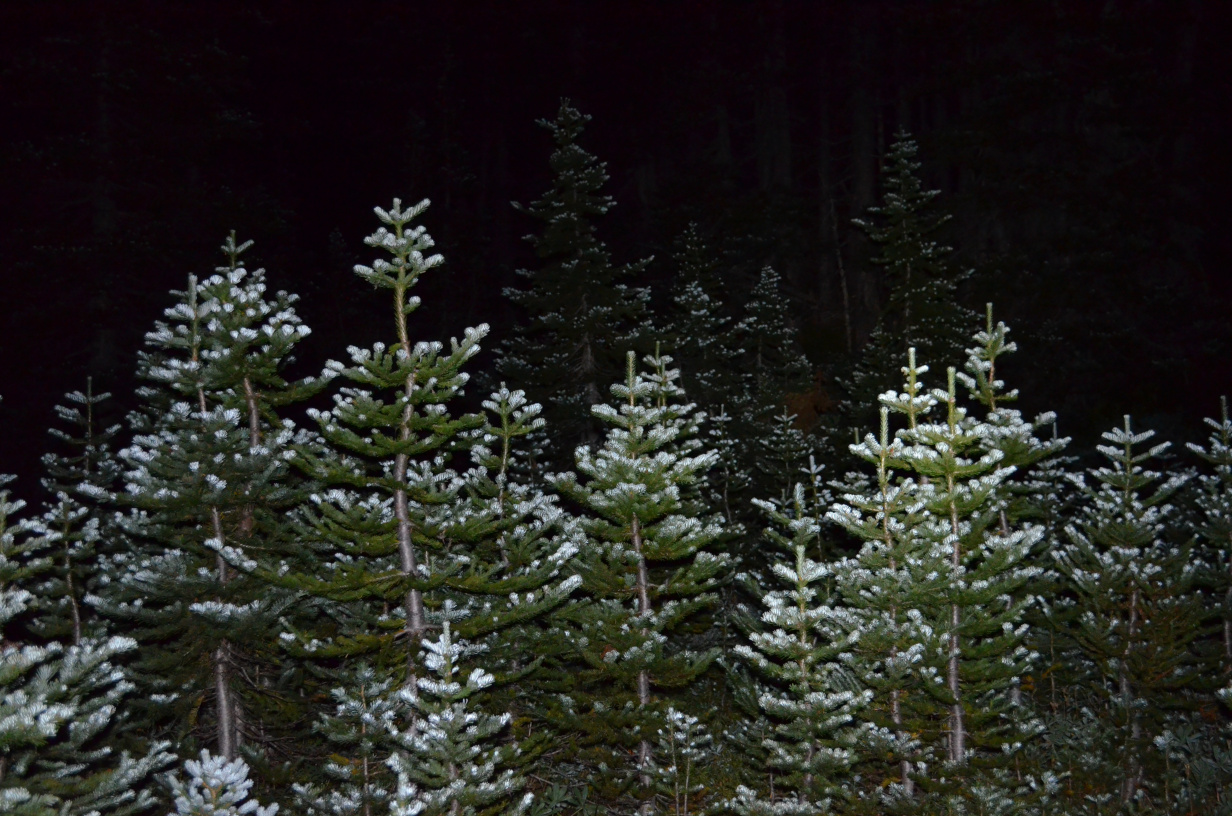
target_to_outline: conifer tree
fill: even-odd
[[[302,534],[315,551],[314,571],[292,572],[286,583],[337,603],[330,608],[336,635],[332,642],[314,637],[314,632],[298,633],[309,651],[323,657],[373,655],[378,672],[393,671],[400,681],[413,674],[418,642],[430,627],[425,594],[440,587],[454,568],[443,559],[431,560],[446,549],[445,527],[458,521],[448,510],[454,507],[462,482],[446,462],[463,434],[484,424],[476,414],[450,415],[448,405],[470,379],[463,367],[477,352],[487,324],[465,330],[462,340],[452,339],[449,348],[436,341],[411,342],[408,317],[418,309],[421,299],[410,294],[424,273],[444,263],[441,254],[425,255],[434,243],[423,226],[409,226],[429,205],[427,199],[405,209],[398,198],[391,209],[374,208],[382,224],[364,243],[390,255],[353,270],[361,279],[392,295],[395,343],[378,342],[371,349],[349,348],[352,366],[334,360],[327,363],[328,376],[339,376],[352,383],[335,396],[332,410],[308,412],[317,421],[325,446],[301,446],[295,459],[299,466],[329,489],[312,495]]]
[[[1200,476],[1198,481],[1200,492],[1197,501],[1202,517],[1198,532],[1205,551],[1201,561],[1207,566],[1213,597],[1218,599],[1218,622],[1220,633],[1220,657],[1215,662],[1222,677],[1232,676],[1232,421],[1229,416],[1226,397],[1221,397],[1221,420],[1205,419],[1212,432],[1205,447],[1190,442],[1189,449],[1210,465],[1214,472]]]
[[[874,690],[889,694],[878,699],[884,731],[891,739],[898,780],[891,793],[903,807],[959,807],[966,796],[1006,802],[1016,799],[1028,785],[1047,787],[1051,782],[1006,773],[1016,750],[1039,726],[1021,710],[1017,690],[1031,663],[1022,617],[1031,597],[1023,588],[1040,570],[1028,564],[1028,554],[1042,536],[1042,528],[1026,523],[1001,529],[997,491],[1014,470],[1002,464],[1006,454],[983,443],[994,431],[958,404],[954,368],[949,369],[947,389],[924,390],[918,377],[927,369],[916,364],[914,349],[909,350],[905,392],[887,392],[880,399],[890,412],[903,415],[907,425],[895,433],[902,444],[890,443],[887,432],[851,449],[878,468],[876,492],[868,496],[849,489],[831,517],[866,542],[855,559],[834,569],[846,603],[857,613],[843,617],[867,646],[876,646],[861,671]],[[924,765],[935,753],[941,768],[925,772]],[[918,751],[908,735],[919,735]],[[944,415],[929,422],[938,407]]]
[[[871,261],[884,269],[889,292],[889,303],[845,385],[848,392],[850,420],[857,426],[874,420],[876,398],[887,381],[891,381],[908,346],[916,348],[922,359],[936,361],[958,360],[974,316],[956,302],[956,288],[961,278],[945,262],[952,248],[938,244],[930,237],[950,220],[950,216],[932,211],[938,190],[924,190],[918,174],[921,165],[915,159],[919,147],[906,131],[899,130],[884,160],[881,204],[870,208],[867,219],[854,219],[855,225],[863,230],[880,250]]]
[[[27,611],[34,598],[23,586],[38,580],[51,563],[37,556],[36,525],[11,518],[24,504],[11,499],[8,490],[0,490],[0,812],[17,816],[125,816],[149,812],[156,802],[148,786],[151,775],[171,762],[164,743],[153,744],[142,757],[115,750],[112,743],[121,714],[116,710],[133,688],[115,662],[137,645],[130,639],[118,637],[106,639],[83,638],[79,643],[67,646],[55,641],[42,644],[22,643],[13,623]],[[0,477],[1,486],[12,477]]]
[[[293,787],[299,807],[306,813],[316,816],[374,816],[388,811],[393,791],[392,773],[385,765],[393,750],[392,729],[399,707],[392,694],[393,679],[381,679],[370,665],[361,664],[350,673],[349,684],[331,689],[331,696],[336,702],[335,711],[318,719],[317,727],[327,742],[331,752],[323,767],[324,783],[296,783]]]
[[[49,429],[69,453],[46,453],[42,459],[46,474],[40,482],[53,499],[46,503],[39,524],[54,563],[42,585],[35,590],[42,608],[36,629],[41,636],[76,644],[100,625],[86,601],[87,594],[97,591],[99,552],[110,541],[113,549],[117,535],[109,511],[120,468],[110,447],[121,426],[103,426],[97,413],[110,397],[108,393],[94,393],[92,379],[88,377],[86,392],[74,391],[65,396],[67,404],[55,406],[56,416],[70,428]]]
[[[653,791],[653,739],[663,720],[654,691],[683,687],[705,670],[715,656],[714,650],[699,652],[681,647],[680,630],[690,617],[714,602],[713,592],[729,561],[705,549],[722,533],[721,523],[696,504],[696,492],[690,490],[717,458],[696,436],[700,419],[690,404],[680,403],[679,373],[669,367],[672,358],[662,355],[646,357],[650,373],[637,372],[633,352],[628,353],[626,380],[611,387],[617,403],[594,406],[593,414],[611,427],[602,448],[579,447],[576,453],[578,472],[556,477],[557,488],[587,511],[580,521],[587,538],[579,561],[583,602],[561,612],[568,638],[582,664],[561,669],[572,673],[573,687],[563,696],[561,709],[555,713],[562,729],[573,734],[604,793],[612,798],[625,793],[649,809]]]
[[[188,780],[182,780],[171,774],[168,781],[174,796],[175,810],[167,816],[276,816],[279,808],[277,804],[262,806],[257,800],[249,798],[253,782],[248,777],[249,769],[243,759],[227,760],[203,749],[198,759],[189,759],[183,764]]]
[[[747,382],[740,363],[745,351],[731,340],[735,328],[725,310],[718,272],[718,263],[695,222],[691,222],[676,240],[673,259],[677,268],[668,326],[663,330],[674,358],[682,372],[682,385],[691,400],[712,416],[722,409],[736,410],[746,400]]]
[[[768,266],[762,269],[745,308],[745,316],[736,328],[744,353],[744,366],[748,379],[748,395],[743,405],[735,406],[738,417],[733,430],[743,454],[740,466],[751,479],[748,496],[786,498],[805,463],[811,446],[793,425],[794,418],[785,422],[782,418],[791,414],[785,406],[788,394],[807,390],[811,383],[811,366],[801,351],[796,330],[790,320],[788,306],[778,273]],[[756,527],[750,505],[746,514],[746,525],[751,529]]]
[[[320,385],[312,378],[289,384],[281,374],[296,343],[308,333],[293,310],[294,296],[281,292],[267,300],[263,270],[247,271],[238,258],[252,243],[236,244],[233,233],[222,246],[229,263],[203,282],[190,274],[187,287],[146,339],[148,349],[139,358],[139,376],[149,384],[137,390],[145,405],[131,416],[134,442],[119,455],[127,466],[125,502],[131,509],[122,524],[137,546],[114,556],[109,584],[101,589],[97,605],[104,614],[130,628],[143,645],[134,667],[148,726],[186,737],[206,699],[219,755],[234,759],[246,738],[261,743],[266,725],[276,725],[277,694],[273,687],[276,620],[291,596],[271,589],[251,574],[289,550],[284,512],[300,500],[286,462],[293,437],[292,425],[278,419],[276,408],[311,395]]]
[[[527,320],[516,327],[514,338],[504,345],[496,367],[505,380],[525,387],[532,400],[546,406],[545,417],[553,431],[548,461],[564,466],[577,443],[595,444],[600,430],[588,416],[589,407],[602,401],[604,384],[618,378],[623,362],[619,352],[647,335],[649,290],[630,285],[651,259],[615,266],[606,245],[596,236],[595,220],[614,205],[613,199],[600,191],[608,179],[605,164],[577,144],[589,118],[563,99],[555,120],[538,122],[552,134],[557,147],[549,160],[554,177],[552,188],[534,203],[514,207],[543,225],[541,234],[527,236],[542,264],[538,268],[518,270],[530,282],[527,289],[506,288],[505,294],[526,312]]]
[[[766,535],[788,557],[771,563],[771,571],[780,588],[765,590],[760,599],[764,608],[759,629],[749,632],[749,644],[736,647],[736,652],[770,682],[758,703],[773,724],[774,734],[765,740],[770,766],[778,772],[775,796],[768,796],[741,785],[729,806],[742,816],[830,813],[833,799],[849,787],[847,773],[856,760],[855,747],[864,740],[863,710],[873,695],[851,678],[840,656],[854,644],[858,633],[845,632],[831,620],[830,590],[824,583],[832,576],[828,567],[809,555],[819,552],[820,522],[808,508],[803,484],[795,484],[790,505],[758,501],[774,523]]]
[[[455,638],[446,619],[438,639],[422,641],[424,673],[410,686],[404,687],[397,693],[409,720],[392,724],[391,733],[397,748],[388,762],[399,778],[389,811],[394,816],[473,816],[497,810],[515,816],[525,811],[533,798],[530,792],[519,796],[526,782],[507,767],[518,752],[517,744],[496,744],[497,735],[509,724],[510,714],[495,715],[484,713],[471,698],[493,683],[494,677],[479,667],[465,673],[464,659],[484,651]]]
[[[1057,552],[1058,565],[1074,603],[1065,616],[1066,632],[1081,660],[1070,662],[1066,682],[1092,690],[1101,762],[1084,781],[1093,795],[1103,791],[1111,801],[1127,805],[1159,792],[1150,790],[1160,769],[1149,767],[1152,741],[1163,732],[1166,713],[1179,705],[1186,691],[1195,687],[1198,677],[1193,645],[1201,630],[1201,597],[1192,591],[1197,573],[1189,545],[1168,540],[1167,527],[1175,512],[1168,501],[1188,478],[1181,474],[1168,476],[1143,466],[1169,447],[1165,442],[1142,451],[1139,446],[1153,437],[1153,431],[1134,432],[1127,415],[1123,427],[1102,434],[1106,444],[1097,447],[1108,463],[1073,478],[1086,499],[1080,518],[1066,528],[1069,544]]]
[[[705,789],[705,785],[698,781],[702,764],[710,753],[712,739],[698,718],[669,706],[664,715],[664,726],[659,729],[655,750],[659,759],[655,771],[657,787],[661,800],[666,800],[673,816],[687,816],[693,812],[691,806]]]

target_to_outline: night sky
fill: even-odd
[[[189,273],[208,274],[223,258],[217,247],[230,230],[256,242],[249,264],[265,266],[271,287],[300,293],[299,312],[315,332],[298,354],[304,374],[382,336],[388,304],[348,271],[373,257],[361,240],[376,227],[372,206],[431,198],[424,223],[448,263],[422,286],[416,336],[440,340],[485,321],[498,341],[518,317],[499,291],[536,260],[520,237],[536,227],[508,203],[532,201],[548,188],[551,139],[534,120],[553,117],[563,96],[593,118],[581,144],[607,163],[617,207],[598,227],[618,264],[655,254],[646,282],[663,298],[671,282],[670,242],[691,218],[730,257],[730,289],[738,293],[767,262],[784,274],[805,348],[824,386],[850,365],[836,286],[839,257],[853,276],[852,318],[857,344],[875,323],[886,294],[851,219],[877,200],[877,162],[900,126],[919,138],[924,179],[954,218],[945,239],[973,275],[961,294],[973,306],[993,299],[1023,347],[1020,380],[1026,409],[1055,408],[1083,446],[1126,411],[1173,439],[1201,436],[1200,421],[1232,387],[1227,157],[1229,4],[1207,0],[860,2],[118,3],[10,2],[0,5],[0,395],[0,472],[18,472],[29,495],[55,402],[90,376],[116,394],[117,412],[134,407],[132,370],[142,338]]]

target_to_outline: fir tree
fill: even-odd
[[[669,707],[664,714],[664,726],[657,731],[656,754],[659,758],[655,771],[656,785],[660,798],[668,801],[673,816],[687,816],[694,811],[690,804],[696,804],[698,795],[705,791],[705,785],[699,782],[700,766],[709,756],[712,739],[698,718]]]
[[[281,292],[267,300],[263,270],[247,271],[238,258],[252,243],[237,244],[232,234],[222,247],[229,263],[203,282],[190,275],[187,288],[147,337],[137,372],[148,384],[137,391],[145,406],[130,416],[135,431],[132,444],[119,455],[127,467],[124,503],[132,509],[122,524],[137,545],[132,552],[115,553],[109,583],[101,588],[96,603],[105,615],[130,627],[144,647],[134,665],[149,726],[185,734],[204,700],[212,699],[213,740],[221,757],[233,760],[245,738],[261,743],[266,725],[275,725],[278,696],[272,686],[276,619],[291,597],[271,589],[251,574],[289,549],[284,514],[299,498],[286,462],[293,437],[292,426],[277,419],[276,408],[311,395],[318,385],[312,378],[289,384],[279,372],[290,362],[293,346],[309,332],[293,311],[294,296]]]
[[[107,550],[106,541],[114,545],[117,532],[109,510],[121,468],[111,448],[120,426],[103,426],[99,414],[111,394],[94,392],[92,378],[87,378],[86,392],[74,391],[65,396],[66,404],[55,406],[55,414],[69,429],[53,428],[49,431],[68,453],[47,453],[42,458],[45,474],[41,486],[55,498],[46,503],[39,524],[55,563],[46,580],[36,591],[43,609],[37,628],[41,636],[79,644],[89,631],[96,635],[100,624],[85,600],[87,594],[97,590],[100,547]]]
[[[277,804],[261,806],[257,800],[249,798],[253,782],[248,777],[249,769],[242,759],[227,760],[223,757],[212,755],[204,749],[198,759],[187,760],[184,764],[187,781],[171,775],[168,781],[174,796],[175,810],[167,816],[275,816],[279,808]]]
[[[1221,400],[1221,418],[1217,421],[1208,417],[1205,421],[1212,431],[1205,447],[1191,443],[1187,447],[1211,466],[1214,472],[1203,475],[1198,480],[1200,491],[1197,501],[1203,517],[1198,531],[1204,550],[1202,561],[1208,568],[1213,597],[1219,598],[1218,621],[1221,638],[1221,654],[1217,662],[1220,674],[1226,677],[1232,674],[1232,422],[1229,418],[1227,400],[1224,396]]]
[[[101,639],[85,638],[69,647],[54,641],[43,644],[22,644],[12,626],[34,599],[22,586],[36,580],[51,564],[34,553],[40,546],[32,532],[36,525],[11,518],[24,504],[10,499],[8,490],[0,490],[0,812],[17,816],[124,816],[148,812],[156,803],[147,785],[151,776],[172,761],[164,744],[154,744],[140,757],[117,751],[111,745],[121,717],[117,709],[133,688],[115,662],[137,645],[129,638]],[[12,478],[0,477],[0,486]]]
[[[317,816],[371,816],[387,812],[392,797],[393,779],[386,762],[394,750],[391,735],[399,707],[392,694],[393,680],[381,680],[371,666],[362,663],[351,673],[348,685],[331,689],[331,696],[336,702],[335,711],[319,719],[317,727],[332,749],[323,769],[326,780],[323,784],[295,784],[294,789],[300,807],[307,813]]]
[[[778,772],[776,794],[768,797],[742,786],[728,806],[743,816],[786,814],[810,815],[832,811],[832,799],[848,787],[847,772],[856,760],[855,746],[861,742],[867,726],[857,721],[872,695],[851,678],[840,657],[856,641],[856,634],[842,631],[831,618],[827,581],[831,576],[829,568],[809,555],[819,550],[820,524],[815,514],[808,512],[804,486],[796,483],[790,506],[759,501],[773,522],[767,537],[789,557],[772,563],[771,570],[781,587],[763,592],[761,626],[749,633],[749,644],[736,647],[736,652],[771,683],[761,696],[758,705],[773,724],[774,734],[765,740],[770,766]]]
[[[556,478],[557,488],[587,511],[580,521],[587,537],[579,563],[585,601],[562,612],[569,640],[583,664],[562,669],[572,672],[573,685],[555,716],[589,756],[607,795],[630,794],[647,809],[653,794],[653,738],[663,721],[652,689],[682,688],[704,671],[715,656],[714,650],[700,653],[680,647],[679,632],[691,616],[714,602],[713,592],[728,560],[705,549],[722,533],[721,524],[698,507],[689,491],[717,458],[695,437],[700,418],[691,405],[679,403],[678,371],[669,368],[670,356],[648,356],[649,374],[636,371],[634,354],[629,352],[625,382],[611,387],[618,404],[595,406],[594,415],[611,426],[604,444],[599,450],[583,446],[576,451],[579,476],[571,473]],[[631,768],[625,751],[636,756]]]
[[[905,416],[907,426],[896,433],[902,446],[890,444],[887,434],[853,447],[853,452],[878,466],[878,487],[873,496],[850,490],[832,517],[866,542],[849,567],[836,567],[847,604],[864,612],[845,619],[878,648],[862,671],[876,689],[889,693],[878,702],[890,712],[884,726],[894,742],[902,806],[960,808],[965,797],[1007,803],[1023,794],[1025,787],[1052,784],[1006,773],[1015,752],[1039,726],[1023,711],[1017,690],[1030,665],[1023,614],[1032,597],[1023,588],[1040,570],[1028,564],[1028,555],[1044,533],[1038,526],[1023,524],[1001,529],[997,490],[1013,472],[1000,449],[983,444],[994,431],[958,404],[954,369],[949,369],[947,389],[924,390],[918,378],[927,368],[916,365],[914,349],[909,350],[905,392],[889,391],[880,398],[889,411]],[[936,752],[941,760],[939,771],[926,772],[919,762]],[[913,759],[908,733],[920,735],[919,758]],[[936,407],[945,414],[931,422]],[[904,475],[891,480],[891,468]]]
[[[448,404],[470,380],[463,367],[477,353],[487,325],[466,329],[462,340],[453,339],[448,349],[438,341],[411,342],[408,317],[418,309],[421,299],[409,294],[425,273],[444,262],[440,254],[424,254],[435,244],[422,226],[409,226],[430,205],[427,200],[405,209],[398,198],[390,210],[374,208],[383,225],[364,242],[391,256],[354,269],[356,276],[392,295],[395,343],[378,342],[371,349],[349,348],[352,366],[330,360],[327,371],[352,383],[334,396],[333,410],[308,412],[318,423],[325,445],[300,447],[296,463],[329,489],[313,494],[304,515],[303,535],[315,553],[311,571],[294,571],[281,578],[286,584],[334,602],[316,631],[334,631],[332,638],[316,638],[314,631],[296,633],[307,651],[320,657],[371,655],[378,672],[393,671],[399,682],[415,674],[416,646],[430,625],[425,594],[438,589],[456,568],[445,556],[449,540],[462,534],[455,511],[463,481],[447,464],[454,446],[467,432],[483,425],[483,418],[475,414],[449,415]]]
[[[732,433],[738,441],[741,459],[739,467],[752,481],[746,494],[756,497],[788,497],[812,446],[794,424],[795,419],[786,408],[787,395],[807,390],[811,382],[811,366],[800,350],[797,332],[789,319],[788,306],[778,273],[768,266],[762,269],[745,308],[745,316],[736,329],[744,352],[743,365],[748,377],[748,391],[743,403],[732,406],[736,419]],[[744,521],[750,529],[757,527],[751,506],[746,504]]]
[[[915,159],[919,147],[905,131],[900,130],[886,155],[881,204],[870,208],[869,218],[853,220],[880,249],[871,261],[884,269],[889,292],[889,303],[845,385],[849,397],[848,410],[853,425],[869,422],[876,414],[870,410],[885,383],[891,380],[907,347],[915,347],[923,359],[935,361],[955,360],[960,356],[973,316],[956,302],[956,288],[961,279],[945,262],[952,248],[938,244],[930,237],[951,219],[948,215],[933,212],[933,201],[940,191],[924,189],[918,174],[921,165]]]
[[[506,766],[519,752],[516,744],[496,745],[496,736],[507,727],[511,716],[484,714],[471,698],[494,682],[493,675],[474,667],[462,680],[464,658],[484,652],[452,637],[449,621],[444,621],[439,639],[423,641],[425,673],[412,686],[402,688],[397,695],[410,720],[391,725],[391,734],[397,748],[388,762],[399,778],[389,811],[394,816],[473,816],[497,809],[512,816],[524,812],[533,798],[529,793],[519,796],[525,782]]]
[[[1196,575],[1190,547],[1169,541],[1165,530],[1175,511],[1168,502],[1186,480],[1184,475],[1167,476],[1143,466],[1169,447],[1165,442],[1143,451],[1138,447],[1152,438],[1152,431],[1134,433],[1127,415],[1123,427],[1102,434],[1107,444],[1097,446],[1108,464],[1073,478],[1086,498],[1081,517],[1065,529],[1070,543],[1056,554],[1074,605],[1065,612],[1066,634],[1082,659],[1071,663],[1066,682],[1091,689],[1103,763],[1083,781],[1125,805],[1159,793],[1151,790],[1157,770],[1147,766],[1152,740],[1163,732],[1165,713],[1176,708],[1198,679],[1193,645],[1200,632],[1202,598],[1192,591]]]
[[[528,321],[518,325],[513,338],[503,345],[497,367],[504,379],[524,386],[533,400],[548,407],[544,415],[553,431],[553,448],[547,452],[551,463],[567,463],[572,446],[580,442],[594,444],[600,431],[588,416],[589,407],[602,401],[602,385],[618,377],[623,362],[619,352],[647,333],[649,291],[628,283],[648,265],[649,259],[621,266],[613,265],[607,246],[595,236],[594,220],[612,208],[614,200],[600,191],[608,179],[605,165],[577,143],[589,119],[563,99],[555,120],[538,122],[552,133],[556,147],[549,161],[554,175],[553,187],[540,199],[527,206],[515,205],[517,209],[543,225],[541,234],[527,236],[542,264],[535,270],[518,270],[530,283],[527,289],[506,289],[504,293],[527,313]]]

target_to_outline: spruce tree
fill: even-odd
[[[27,613],[35,597],[23,587],[39,581],[52,562],[36,555],[42,545],[35,534],[37,525],[12,518],[24,503],[10,499],[9,490],[0,490],[0,812],[17,816],[125,816],[149,812],[156,802],[149,786],[151,776],[172,761],[163,742],[150,745],[144,754],[136,757],[113,748],[122,715],[117,709],[134,688],[116,663],[137,646],[130,638],[99,639],[86,637],[74,645],[23,643],[15,622]],[[1,486],[12,477],[0,477]]]
[[[516,327],[514,337],[502,345],[497,368],[503,378],[524,387],[532,400],[546,406],[544,417],[554,432],[547,454],[550,463],[565,466],[576,443],[594,444],[599,439],[599,428],[588,415],[589,407],[602,401],[604,384],[618,378],[622,367],[621,351],[647,334],[649,290],[630,285],[651,259],[615,266],[606,245],[596,236],[595,220],[614,205],[613,199],[601,191],[608,178],[605,164],[577,144],[589,118],[563,99],[555,120],[539,120],[539,124],[551,132],[557,147],[549,161],[554,176],[552,188],[538,201],[514,207],[541,224],[542,232],[527,237],[541,262],[539,268],[518,270],[530,282],[527,289],[506,288],[505,294],[526,313],[526,319]]]
[[[560,612],[579,664],[560,668],[571,673],[572,687],[563,696],[555,716],[561,729],[574,736],[581,759],[589,766],[601,791],[611,799],[627,794],[645,811],[653,798],[653,738],[662,724],[661,705],[653,692],[683,688],[707,668],[716,652],[682,648],[682,627],[697,613],[715,602],[714,591],[726,568],[727,558],[707,550],[722,532],[720,520],[698,505],[694,487],[717,457],[696,438],[700,416],[693,413],[694,406],[680,402],[679,373],[669,367],[672,358],[662,355],[646,357],[650,372],[637,372],[634,353],[628,353],[625,382],[611,386],[616,403],[594,406],[593,415],[610,426],[602,448],[578,447],[577,472],[556,477],[556,487],[586,511],[579,521],[587,536],[578,567],[583,579],[582,602]]]
[[[247,271],[238,258],[252,243],[236,244],[233,233],[221,247],[229,263],[203,282],[190,274],[187,287],[146,339],[147,349],[139,358],[141,410],[129,416],[134,430],[133,443],[119,454],[126,466],[124,504],[132,509],[122,522],[133,551],[114,554],[109,583],[101,588],[96,604],[106,616],[129,628],[143,646],[134,665],[147,727],[182,738],[202,738],[201,724],[212,724],[212,743],[226,760],[234,759],[244,741],[261,744],[268,728],[291,727],[278,721],[287,713],[272,682],[277,674],[276,620],[292,597],[273,590],[252,573],[291,550],[284,513],[300,499],[286,461],[293,438],[292,426],[278,418],[276,408],[311,395],[319,384],[311,378],[291,384],[281,376],[296,343],[308,333],[293,310],[294,296],[281,292],[267,299],[263,270]]]

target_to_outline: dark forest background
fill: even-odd
[[[357,297],[350,265],[365,259],[372,206],[427,197],[434,201],[425,221],[448,265],[425,280],[417,336],[446,338],[479,321],[493,324],[493,346],[517,317],[501,292],[534,257],[520,238],[535,226],[508,204],[533,200],[549,186],[550,137],[534,120],[553,117],[562,96],[593,117],[581,144],[607,162],[617,207],[599,226],[618,263],[656,254],[645,281],[663,298],[671,285],[670,242],[691,219],[725,252],[743,290],[766,262],[782,273],[818,384],[808,403],[824,413],[883,307],[887,289],[852,218],[877,201],[880,160],[900,126],[918,138],[925,185],[939,189],[957,265],[974,270],[960,292],[969,306],[992,300],[1024,350],[1013,363],[1026,412],[1051,407],[1083,448],[1123,413],[1175,440],[1197,437],[1232,380],[1228,225],[1228,4],[1201,0],[1070,2],[1033,0],[837,1],[832,2],[6,3],[0,5],[0,415],[0,463],[32,487],[53,404],[91,376],[125,402],[140,341],[189,273],[208,274],[223,258],[216,248],[231,229],[257,242],[248,263],[267,267],[271,285],[301,294],[300,312],[314,331],[299,353],[304,374],[372,339],[374,300]]]

